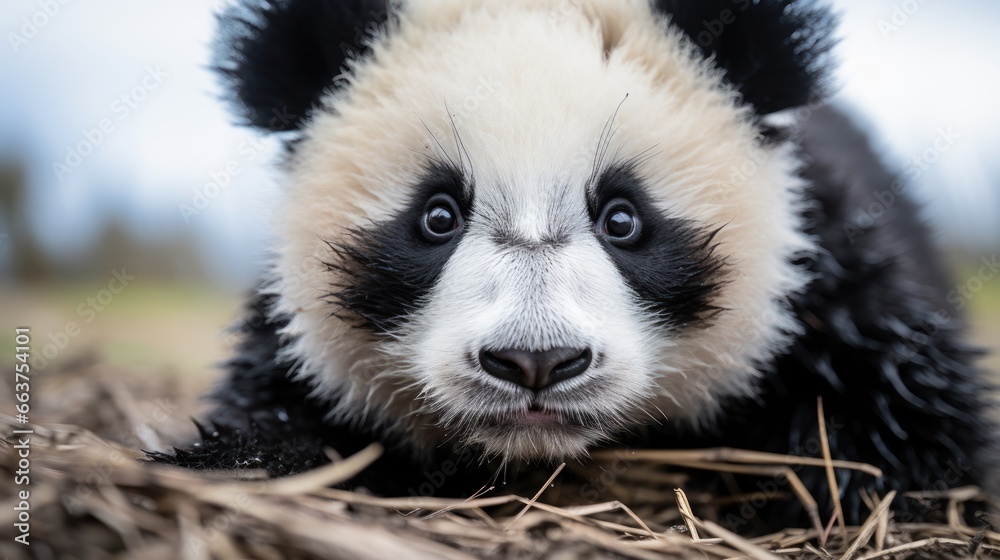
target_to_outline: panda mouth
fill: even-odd
[[[517,415],[515,421],[520,424],[533,425],[546,425],[563,426],[564,424],[561,415],[557,412],[543,408],[539,403],[532,402],[527,409]]]

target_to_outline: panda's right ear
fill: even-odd
[[[246,124],[270,131],[299,130],[325,94],[333,90],[347,60],[367,56],[372,35],[379,32],[389,17],[389,0],[238,0],[237,4],[225,9],[220,15],[213,63],[231,97],[236,112]]]

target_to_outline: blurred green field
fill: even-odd
[[[131,371],[179,377],[195,386],[208,385],[219,371],[214,367],[230,353],[234,338],[225,331],[239,316],[241,298],[233,294],[212,290],[203,286],[148,283],[135,283],[125,288],[105,306],[99,298],[106,285],[72,285],[0,291],[0,308],[4,309],[2,323],[7,336],[0,336],[0,355],[5,363],[11,363],[14,346],[14,327],[31,327],[32,351],[36,359],[35,373],[48,371],[69,363],[94,360]],[[88,298],[102,311],[91,307]]]
[[[977,292],[970,292],[967,307],[962,312],[967,318],[971,328],[973,341],[979,346],[991,353],[985,357],[983,364],[991,371],[995,373],[998,380],[1000,380],[1000,277],[982,283],[982,289]],[[974,267],[960,266],[954,277],[962,279],[973,279],[977,274],[978,269]]]
[[[203,286],[145,282],[130,285],[117,295],[99,312],[88,307],[88,298],[95,298],[106,285],[65,285],[0,291],[0,305],[4,335],[0,335],[0,361],[12,364],[15,327],[31,326],[34,352],[40,355],[42,368],[36,367],[36,372],[81,360],[93,360],[137,372],[180,377],[195,388],[208,385],[219,374],[215,366],[232,351],[234,337],[224,331],[239,315],[241,299],[238,295],[213,290]],[[973,342],[994,352],[983,363],[1000,374],[1000,281],[989,283],[970,300],[967,313],[973,328]],[[77,329],[67,328],[72,323],[78,327],[78,334],[71,336]]]

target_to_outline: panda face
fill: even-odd
[[[575,185],[565,177],[534,177],[511,182],[483,176],[490,186],[478,189],[462,232],[449,242],[453,248],[435,283],[390,348],[418,382],[442,426],[465,442],[481,444],[488,453],[511,457],[556,458],[580,453],[590,442],[609,437],[636,421],[641,409],[635,403],[648,403],[655,390],[651,350],[666,341],[654,335],[654,325],[617,266],[611,240],[624,239],[605,232],[605,222],[594,221],[585,175]],[[605,204],[601,217],[612,207]]]
[[[800,232],[796,163],[783,147],[763,145],[753,113],[677,32],[640,2],[482,2],[426,1],[404,7],[392,32],[373,42],[371,58],[354,66],[343,87],[324,101],[331,109],[311,114],[289,163],[288,199],[278,213],[277,313],[288,317],[289,356],[321,393],[330,397],[336,414],[378,423],[430,448],[445,441],[478,447],[504,459],[557,459],[584,454],[589,447],[645,422],[707,422],[725,397],[750,394],[758,367],[780,349],[796,327],[782,301],[807,280],[790,261],[811,244]]]

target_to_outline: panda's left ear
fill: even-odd
[[[652,0],[654,10],[668,16],[670,24],[680,29],[706,57],[712,57],[727,79],[742,95],[743,99],[761,116],[807,104],[812,99],[825,96],[825,77],[836,19],[823,3],[810,0]]]
[[[238,0],[219,16],[219,29],[216,40],[216,52],[213,65],[231,96],[235,112],[246,124],[269,131],[287,131],[300,129],[324,95],[336,87],[336,80],[350,59],[367,56],[372,35],[380,31],[389,16],[389,0]]]

